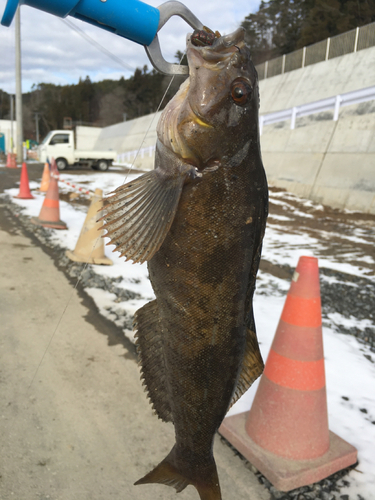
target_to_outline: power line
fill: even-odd
[[[127,70],[134,71],[136,69],[126,63],[95,40],[68,19],[61,19],[65,24],[75,31],[87,41],[118,64]]]

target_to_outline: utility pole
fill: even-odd
[[[10,94],[10,108],[11,126],[11,134],[10,149],[10,153],[13,153],[14,143],[14,131],[13,127],[14,115],[14,101],[13,96],[14,95]]]
[[[35,114],[36,128],[36,141],[39,145],[39,113],[36,112]]]
[[[20,25],[20,7],[18,7],[16,12],[15,21],[15,38],[16,66],[16,112],[17,134],[17,142],[16,146],[17,160],[21,164],[23,160],[23,128],[22,105],[22,92],[21,69],[21,48]]]

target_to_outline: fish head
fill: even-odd
[[[235,154],[242,150],[258,137],[258,119],[259,97],[257,73],[251,60],[249,48],[244,43],[244,29],[240,28],[232,34],[216,38],[211,46],[195,46],[190,34],[187,39],[187,55],[190,75],[174,98],[170,101],[164,111],[158,126],[158,137],[165,145],[189,163],[193,164],[199,171],[213,165],[227,164]]]

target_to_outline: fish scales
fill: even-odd
[[[159,465],[135,484],[160,483],[175,487],[179,492],[190,483],[197,488],[201,500],[221,500],[221,494],[213,453],[213,439],[230,405],[240,397],[260,374],[263,366],[256,337],[252,308],[252,302],[267,214],[267,184],[259,150],[257,77],[243,40],[243,30],[238,30],[231,35],[219,38],[212,47],[194,48],[188,40],[189,79],[165,109],[158,125],[158,139],[154,172],[134,181],[130,188],[122,185],[106,208],[106,226],[109,231],[115,231],[116,246],[127,257],[137,261],[148,260],[149,275],[157,299],[137,311],[134,324],[142,371],[152,405],[161,419],[174,422],[176,442],[170,453]],[[116,216],[123,196],[144,184],[143,177],[152,184],[152,191],[137,206],[137,217],[143,222],[141,231],[138,222],[132,226],[131,211],[123,226]],[[150,215],[153,210],[158,214],[156,221]],[[142,216],[142,205],[147,215]]]

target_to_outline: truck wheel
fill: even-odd
[[[65,158],[59,158],[57,159],[56,160],[56,164],[59,171],[67,169],[68,164]]]
[[[107,161],[105,160],[99,160],[96,166],[97,166],[97,169],[101,171],[105,171],[109,169],[108,168],[109,166]]]

